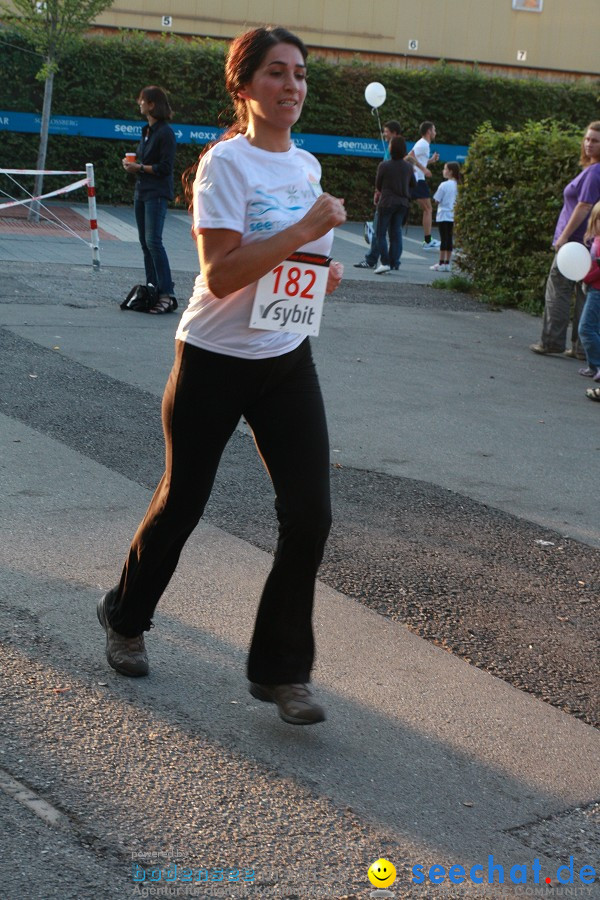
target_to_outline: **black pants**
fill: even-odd
[[[452,251],[453,247],[453,221],[443,221],[437,223],[440,234],[441,245],[439,250]]]
[[[241,416],[246,418],[275,489],[279,534],[273,565],[261,597],[248,659],[248,679],[265,684],[308,682],[314,658],[312,615],[315,579],[331,524],[328,434],[321,392],[308,338],[295,351],[275,358],[248,360],[216,354],[176,341],[175,361],[166,386],[162,409],[166,448],[166,469],[134,539],[118,585],[107,597],[107,615],[112,628],[128,638],[150,629],[153,612],[175,569],[184,544],[201,517],[212,488],[221,455]]]

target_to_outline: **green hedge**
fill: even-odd
[[[495,131],[488,122],[479,128],[471,144],[456,207],[456,240],[461,249],[460,266],[473,280],[478,290],[488,299],[498,305],[519,307],[532,312],[539,312],[543,306],[544,287],[553,256],[551,243],[561,206],[564,187],[580,170],[578,166],[582,129],[564,131],[555,122],[527,123],[520,131]]]
[[[337,65],[315,58],[309,64],[309,94],[298,130],[310,133],[377,136],[377,125],[364,99],[364,88],[369,81],[379,80],[387,87],[387,99],[380,111],[382,119],[399,119],[408,140],[416,139],[419,122],[428,117],[436,122],[440,143],[469,144],[482,121],[489,121],[493,128],[521,127],[527,120],[549,118],[562,126],[582,128],[591,120],[600,118],[600,98],[595,86],[493,78],[471,71],[460,71],[440,63],[422,71],[366,65],[359,60]],[[232,112],[223,85],[224,43],[206,39],[188,41],[169,35],[156,40],[136,32],[119,32],[113,36],[89,36],[62,64],[55,81],[53,114],[134,119],[139,115],[134,99],[142,85],[158,82],[171,93],[176,122],[227,125]],[[98,197],[101,202],[131,203],[131,184],[118,163],[131,142],[50,136],[48,165],[75,169],[90,161],[95,163]],[[4,40],[18,47],[0,46],[0,61],[3,73],[2,106],[8,110],[41,112],[44,85],[34,79],[40,60],[18,48],[24,46],[17,36],[4,32]],[[376,168],[374,159],[322,156],[325,188],[345,198],[350,218],[360,219],[371,214],[372,185]],[[0,153],[0,166],[35,166],[38,136],[4,133]],[[177,175],[197,157],[199,147],[178,145]],[[441,165],[434,170],[433,187],[441,179]]]
[[[463,250],[462,266],[482,292],[495,303],[519,305],[532,311],[540,308],[551,252],[549,247],[565,184],[577,173],[578,144],[585,124],[600,117],[599,84],[556,83],[486,76],[476,71],[460,71],[441,62],[427,69],[413,70],[367,65],[358,59],[337,65],[316,58],[309,61],[309,93],[297,130],[307,133],[378,136],[377,124],[364,99],[364,87],[372,80],[385,84],[388,98],[380,110],[382,120],[398,119],[408,140],[416,140],[420,121],[434,119],[440,143],[471,145],[457,210],[457,236]],[[110,36],[90,36],[63,62],[55,81],[53,114],[133,119],[139,115],[135,100],[141,86],[159,83],[171,94],[176,122],[227,125],[233,114],[223,84],[224,43],[207,39],[188,41],[169,35],[154,40],[138,32],[121,32]],[[98,200],[104,203],[131,204],[133,181],[121,169],[120,160],[132,142],[51,135],[48,148],[47,168],[81,169],[90,160],[95,166]],[[7,110],[41,112],[44,85],[34,78],[40,62],[15,35],[4,32],[0,50],[3,79],[2,106]],[[350,219],[370,218],[376,159],[321,155],[324,188],[345,199]],[[38,136],[3,132],[0,147],[0,167],[36,167]],[[178,145],[175,178],[198,157],[199,146]],[[432,166],[434,190],[441,179],[441,165]],[[421,221],[415,206],[415,221]]]

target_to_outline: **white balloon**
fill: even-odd
[[[376,108],[382,105],[386,98],[386,89],[380,82],[373,82],[368,84],[365,90],[365,98],[367,102],[371,107]]]
[[[559,270],[564,277],[573,281],[579,281],[587,275],[591,267],[592,261],[590,253],[584,245],[578,242],[573,241],[562,245],[557,252],[556,261]]]

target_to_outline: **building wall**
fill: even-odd
[[[421,0],[266,0],[115,0],[113,6],[95,20],[98,25],[113,28],[134,28],[147,31],[230,38],[246,28],[267,23],[284,25],[299,34],[311,48],[337,52],[342,56],[355,54],[408,66],[443,58],[449,61],[484,64],[500,71],[510,68],[517,75],[520,69],[530,72],[560,73],[600,77],[597,24],[600,0]],[[171,25],[163,24],[163,16],[170,17]],[[517,11],[512,5],[534,8]]]

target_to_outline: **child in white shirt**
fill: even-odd
[[[438,204],[436,215],[436,223],[439,229],[441,242],[439,262],[430,267],[434,271],[450,271],[450,262],[453,246],[454,207],[457,195],[458,185],[462,177],[458,162],[449,162],[444,165],[443,175],[446,180],[440,184],[433,198]]]

